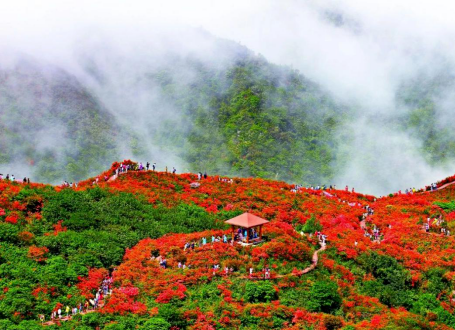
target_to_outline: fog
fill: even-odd
[[[189,166],[174,153],[171,144],[162,147],[153,142],[153,132],[165,122],[184,132],[186,127],[175,114],[174,109],[142,74],[145,67],[158,67],[172,63],[167,54],[194,54],[215,65],[224,65],[229,55],[216,53],[217,48],[199,31],[204,30],[215,36],[235,41],[264,56],[271,62],[291,66],[330,92],[340,102],[350,105],[357,110],[356,121],[340,129],[340,137],[345,130],[351,131],[354,138],[339,151],[349,155],[349,161],[333,181],[340,187],[347,184],[362,192],[380,195],[411,187],[420,187],[453,174],[455,170],[455,160],[446,164],[432,163],[420,153],[421,141],[413,132],[399,131],[390,123],[410,110],[397,101],[397,93],[404,82],[426,75],[430,77],[444,70],[455,77],[455,24],[452,15],[455,5],[445,1],[362,1],[358,0],[332,1],[253,1],[218,2],[210,1],[128,1],[79,1],[73,4],[61,1],[46,1],[37,6],[27,1],[18,1],[2,4],[0,15],[0,66],[9,67],[23,54],[65,69],[87,85],[120,122],[134,122],[133,130],[148,138],[142,143],[148,158],[185,170]],[[455,90],[449,86],[435,99],[438,128],[451,130],[455,106]],[[192,83],[193,73],[183,67],[176,70],[180,83]],[[135,156],[126,146],[121,150],[124,158]],[[53,142],[44,136],[39,138],[44,148]],[[98,75],[87,71],[87,62],[97,69]]]

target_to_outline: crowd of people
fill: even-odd
[[[185,243],[184,247],[184,251],[191,249],[193,250],[198,247],[203,246],[207,244],[207,237],[203,237],[199,240],[193,241]],[[230,243],[230,238],[229,240],[226,234],[223,234],[223,236],[214,236],[213,234],[209,240],[212,244],[217,242]]]
[[[437,190],[437,184],[435,183],[431,183],[430,186],[430,191],[434,191]]]
[[[63,183],[64,188],[65,187],[76,188],[78,187],[78,183],[76,182],[73,183],[72,181],[71,183],[65,180]]]
[[[254,240],[259,238],[259,234],[258,233],[254,228],[248,229],[246,229],[238,228],[236,234],[235,232],[234,241],[239,241],[243,242],[247,240],[247,236],[249,240]]]
[[[58,304],[55,309],[51,312],[50,319],[52,321],[61,320],[65,320],[70,318],[78,314],[83,314],[91,310],[95,310],[100,307],[100,303],[104,298],[106,296],[111,294],[112,290],[113,280],[112,276],[106,276],[103,280],[101,285],[98,289],[96,293],[94,299],[90,299],[85,301],[84,303],[80,302],[77,306],[71,307],[67,304],[65,308],[62,304]],[[38,317],[40,317],[41,322],[44,322],[44,315],[42,314]]]
[[[221,267],[219,263],[215,263],[209,269],[209,265],[205,266],[207,270],[211,269],[214,276],[218,274],[228,276],[234,273],[234,268],[226,265],[223,269],[223,273],[220,273]],[[153,260],[158,260],[160,267],[164,269],[168,268],[167,262],[166,258],[160,255],[156,257],[152,255],[150,259]],[[265,266],[262,270],[264,280],[265,279],[270,279],[270,270],[268,266]],[[190,269],[191,265],[184,264],[186,262],[179,261],[177,265],[177,269]],[[190,249],[194,249],[198,244],[193,242],[191,243],[186,243],[184,249],[185,250]],[[249,267],[248,270],[250,279],[251,278],[255,277],[253,267]]]
[[[71,308],[67,305],[63,310],[61,306],[51,312],[50,318],[51,320],[52,321],[64,318],[68,318],[75,315],[79,313],[83,313],[83,312],[88,310],[89,308],[89,304],[87,300],[83,306],[81,302],[76,306]]]
[[[219,177],[218,180],[218,181],[223,182],[229,183],[232,184],[234,182],[232,178],[223,178]]]
[[[305,187],[305,186],[297,184],[295,184],[291,190],[293,192],[297,192],[301,190],[303,188],[305,188],[309,190],[321,190],[323,191],[328,190],[332,190],[332,189],[336,190],[338,186],[334,185],[330,185],[328,186],[324,184],[325,185],[309,186]],[[347,184],[345,187],[345,191],[347,192],[349,191],[349,187]],[[355,193],[355,189],[353,186],[350,192]]]
[[[318,243],[319,242],[321,246],[325,246],[327,242],[327,236],[321,232],[320,231],[316,231],[315,234],[318,239]]]
[[[201,180],[202,178],[207,179],[207,177],[208,177],[206,172],[205,171],[203,175],[202,172],[198,172],[197,177],[198,175],[198,180]]]
[[[370,233],[367,227],[363,225],[362,227],[360,228],[364,230],[364,236],[369,238],[373,241],[379,243],[381,242],[381,233],[380,229],[375,225],[377,224],[373,224],[373,228]],[[374,209],[373,209],[368,205],[364,206],[365,211],[362,215],[362,220],[364,221],[369,217],[373,216],[374,214]],[[390,225],[388,225],[389,229],[393,227]],[[356,240],[355,245],[357,245],[358,244]]]
[[[299,191],[303,188],[305,188],[309,190],[323,190],[321,191],[336,189],[336,185],[331,185],[327,186],[324,184],[325,185],[309,186],[305,187],[304,185],[296,184],[295,184],[291,190],[291,192],[295,192],[295,193]]]
[[[129,164],[125,164],[121,163],[118,168],[114,170],[114,175],[117,176],[122,173],[126,173],[129,171],[141,171],[145,170],[149,171],[151,169],[152,171],[156,171],[156,163],[155,161],[152,165],[150,162],[146,162],[145,167],[142,162],[139,162],[139,163],[131,165]],[[203,172],[197,172],[198,180],[201,180],[202,178],[207,179],[208,176],[206,172],[202,173]],[[177,170],[175,167],[172,167],[172,174],[176,174]],[[168,168],[166,165],[165,170],[166,174],[168,172]]]
[[[265,279],[270,279],[270,268],[267,266],[265,266],[262,270],[260,275],[259,276]],[[255,276],[254,270],[251,266],[249,269],[249,278],[259,277],[257,275]]]
[[[443,216],[441,215],[437,218],[435,218],[432,222],[430,217],[428,217],[426,223],[425,221],[424,228],[425,232],[430,233],[430,229],[433,227],[436,231],[441,233],[443,235],[450,236],[450,230],[447,228],[445,220],[441,217]]]
[[[16,180],[14,174],[8,175],[10,174],[6,174],[5,178],[0,172],[0,181],[3,180],[5,180],[13,182],[20,182],[20,180]],[[30,178],[24,177],[22,181],[22,183],[26,184],[30,184]]]
[[[193,250],[199,247],[203,247],[211,242],[212,244],[220,242],[227,244],[231,244],[233,243],[232,239],[229,239],[227,235],[223,234],[221,237],[220,235],[216,236],[212,235],[210,238],[203,237],[198,240],[194,240],[189,242],[186,242],[183,247],[183,251]],[[169,267],[165,256],[160,255],[158,251],[153,251],[150,260],[154,260],[158,262],[161,268],[165,269]],[[183,261],[179,261],[176,268],[183,269],[191,268],[191,264],[187,264]],[[219,264],[215,264],[211,267],[214,275],[219,272],[221,268]],[[234,272],[234,268],[225,266],[224,270],[224,274],[227,275]],[[270,271],[268,268],[264,270],[265,278],[270,278]],[[324,236],[323,240],[325,243],[326,236]],[[209,269],[208,264],[205,268]],[[242,230],[239,228],[240,232]]]

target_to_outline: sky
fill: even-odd
[[[334,180],[339,184],[350,184],[365,192],[380,194],[414,186],[419,187],[455,173],[455,166],[428,163],[419,153],[420,142],[410,135],[376,123],[372,118],[379,113],[386,118],[393,118],[408,110],[396,104],[396,93],[403,79],[410,79],[423,70],[430,73],[438,70],[444,65],[455,68],[455,22],[453,18],[455,2],[445,1],[391,0],[381,1],[342,0],[300,1],[287,0],[213,1],[86,1],[30,1],[18,0],[1,3],[0,20],[0,65],[7,65],[17,52],[30,54],[38,58],[72,69],[76,74],[78,69],[74,62],[74,45],[81,40],[92,37],[93,31],[100,31],[117,39],[120,46],[129,44],[132,34],[137,44],[146,45],[164,34],[174,39],[165,44],[175,48],[192,46],[191,40],[183,40],[176,37],[186,26],[199,27],[218,37],[233,40],[264,56],[271,62],[291,66],[326,89],[340,101],[355,105],[359,112],[358,120],[345,129],[354,130],[356,138],[353,143],[349,166]],[[448,90],[438,101],[438,116],[441,128],[450,127],[455,107],[455,95]],[[366,163],[364,158],[372,160]]]

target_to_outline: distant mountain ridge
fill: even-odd
[[[100,104],[81,84],[75,77],[59,68],[28,60],[21,60],[12,68],[0,71],[0,122],[4,129],[0,132],[0,162],[17,164],[19,170],[25,164],[30,165],[34,172],[28,174],[38,181],[57,182],[65,178],[69,180],[79,180],[101,169],[104,162],[117,156],[118,152],[114,141],[120,130],[112,115],[104,109]]]
[[[0,132],[1,153],[0,164],[34,164],[27,173],[36,180],[45,182],[76,181],[94,174],[117,158],[119,154],[138,157],[187,170],[200,170],[230,175],[273,177],[287,180],[310,181],[327,181],[334,175],[331,165],[336,162],[334,149],[337,143],[332,133],[339,122],[337,118],[344,110],[316,85],[293,70],[268,63],[264,58],[233,42],[204,36],[210,40],[212,52],[221,54],[217,60],[207,58],[203,53],[161,54],[156,61],[138,62],[134,55],[130,58],[116,54],[115,49],[104,48],[91,55],[86,53],[78,57],[81,74],[77,77],[63,69],[28,59],[19,61],[15,67],[1,72],[0,89],[0,115],[5,129]]]
[[[84,39],[75,51],[75,67],[61,68],[29,58],[20,59],[14,67],[0,70],[0,168],[44,182],[77,181],[98,173],[117,158],[134,158],[157,163],[161,167],[177,167],[178,171],[205,171],[227,175],[263,177],[307,184],[329,184],[346,169],[353,154],[358,154],[362,168],[376,178],[374,163],[370,153],[358,153],[354,144],[355,128],[351,126],[361,110],[352,105],[340,103],[328,92],[292,68],[271,64],[263,57],[234,42],[216,38],[199,30],[190,36],[197,35],[195,45],[184,48],[177,42],[159,46],[152,40],[138,48],[124,49],[105,38]],[[418,149],[429,164],[448,165],[455,157],[455,133],[440,123],[436,98],[449,95],[454,78],[436,73],[413,81],[404,82],[396,97],[396,103],[407,110],[391,118],[378,114],[368,120],[383,123],[385,127],[405,133],[420,144]]]

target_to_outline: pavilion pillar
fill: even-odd
[[[250,234],[249,230],[251,229],[247,228],[247,241],[246,239],[247,243],[248,245],[249,243],[249,238]]]
[[[260,225],[259,228],[259,236],[262,241],[262,225]]]
[[[232,242],[234,242],[234,227],[232,224],[231,229]]]

